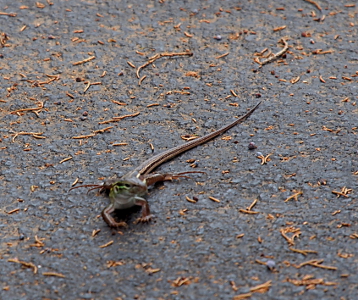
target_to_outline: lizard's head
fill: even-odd
[[[135,196],[142,197],[147,194],[147,185],[143,181],[136,177],[128,178],[123,177],[118,180],[111,180],[107,182],[104,182],[100,190],[101,193],[104,192],[108,193],[110,199],[114,199],[118,200],[123,199],[127,199]]]
[[[98,189],[100,194],[106,193],[112,201],[125,202],[132,198],[137,196],[142,197],[146,195],[148,191],[147,190],[147,186],[145,182],[137,177],[133,176],[124,176],[119,179],[111,179],[102,183],[98,185],[94,184],[88,185],[83,185],[71,188],[70,190],[82,187],[91,187],[87,192],[87,193],[93,190]]]

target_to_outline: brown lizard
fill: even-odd
[[[219,129],[204,136],[160,153],[145,161],[137,167],[120,178],[106,182],[101,185],[84,185],[87,186],[96,186],[92,189],[100,189],[100,192],[108,192],[110,203],[102,212],[102,216],[106,223],[111,227],[118,227],[127,225],[123,222],[117,222],[111,214],[116,210],[126,209],[137,205],[142,207],[141,217],[136,221],[141,222],[149,222],[153,216],[151,215],[148,203],[144,197],[148,194],[148,186],[155,184],[157,182],[175,179],[182,177],[187,177],[183,174],[194,173],[199,172],[186,172],[174,174],[169,174],[149,173],[163,163],[182,153],[207,142],[222,134],[233,127],[245,120],[257,109],[261,102],[260,102],[248,112],[231,123]]]

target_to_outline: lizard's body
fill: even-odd
[[[107,191],[110,199],[110,205],[103,210],[102,215],[107,224],[112,227],[116,227],[123,226],[123,222],[116,222],[111,215],[115,210],[125,209],[137,205],[142,206],[142,215],[139,221],[144,222],[148,221],[152,218],[147,201],[143,198],[148,194],[148,186],[149,186],[159,181],[171,180],[176,178],[185,177],[183,174],[194,172],[187,172],[175,174],[161,174],[149,173],[166,161],[182,153],[207,142],[222,134],[233,127],[245,120],[254,112],[261,102],[260,102],[247,113],[231,123],[219,129],[204,136],[181,145],[180,145],[158,154],[145,161],[133,170],[124,175],[120,179],[111,181],[111,183],[105,183],[100,187],[102,191]]]

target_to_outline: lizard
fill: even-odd
[[[114,228],[126,226],[126,222],[117,222],[111,214],[118,210],[126,209],[135,206],[142,206],[141,217],[135,222],[149,222],[153,217],[150,212],[149,204],[145,198],[148,194],[148,187],[158,182],[176,179],[183,177],[188,177],[183,174],[194,173],[204,173],[202,172],[185,172],[174,174],[168,174],[150,173],[160,165],[182,153],[207,142],[215,138],[248,118],[257,108],[261,103],[260,101],[248,112],[234,121],[213,132],[207,134],[201,137],[177,146],[160,153],[148,159],[132,170],[118,179],[113,179],[109,181],[105,182],[101,185],[83,185],[74,188],[89,186],[96,186],[88,191],[98,188],[100,193],[105,192],[109,195],[110,203],[102,212],[102,216],[104,220],[109,226]]]

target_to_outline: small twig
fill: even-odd
[[[258,259],[256,259],[255,262],[262,265],[267,265],[267,263],[263,261],[261,261]]]
[[[181,138],[186,141],[190,141],[195,139],[199,137],[198,136],[190,135],[182,135]]]
[[[285,39],[282,38],[281,40],[284,45],[284,47],[283,49],[272,56],[261,62],[258,59],[258,61],[260,64],[262,66],[274,60],[284,54],[288,49],[288,44],[285,40]]]
[[[75,136],[71,138],[73,139],[83,139],[93,137],[97,134],[87,134],[89,135],[85,135]]]
[[[308,253],[312,253],[317,254],[317,251],[311,250],[305,250],[297,249],[290,247],[289,248],[291,251],[299,253],[304,255],[305,257]]]
[[[230,91],[234,97],[238,97],[238,96],[235,92],[235,91],[231,89]]]
[[[266,156],[261,155],[257,156],[257,157],[261,159],[261,165],[267,164],[270,160],[270,159],[269,157],[274,153],[271,153]]]
[[[113,122],[117,122],[122,119],[130,117],[134,117],[140,114],[138,111],[137,113],[126,115],[118,117],[114,117],[110,120],[106,120],[106,121],[99,122],[99,124],[107,124]]]
[[[308,261],[302,263],[298,265],[292,265],[296,268],[300,268],[304,266],[308,265],[320,268],[331,270],[337,270],[337,267],[331,266],[327,266],[320,264],[325,260],[321,259],[316,259]]]
[[[66,95],[71,98],[74,99],[75,98],[72,94],[67,91],[66,90]]]
[[[293,239],[289,238],[284,231],[281,230],[281,235],[286,239],[289,244],[294,245],[294,243]]]
[[[65,275],[61,274],[62,273],[50,272],[43,272],[42,275],[47,276],[53,276],[58,277],[65,278]]]
[[[312,4],[320,11],[322,11],[322,10],[319,4],[312,0],[303,0],[305,1]]]
[[[197,203],[197,201],[188,197],[189,196],[186,196],[186,200],[189,202],[193,203]]]
[[[332,193],[337,195],[337,198],[341,196],[348,198],[349,197],[345,194],[341,192],[337,191],[332,191]]]
[[[73,182],[71,186],[75,186],[77,184],[79,180],[78,176],[74,182]]]
[[[138,80],[140,77],[140,75],[139,74],[141,69],[143,69],[157,60],[163,57],[183,56],[185,55],[192,56],[193,54],[192,52],[188,51],[184,52],[176,53],[159,53],[153,56],[144,64],[138,67],[136,73]]]
[[[301,232],[300,228],[289,227],[280,229],[281,234],[286,240],[290,245],[294,245],[295,244],[294,241],[295,238],[300,236]],[[287,233],[293,233],[292,237],[287,236],[286,232]]]
[[[334,52],[334,50],[329,50],[315,49],[317,50],[314,50],[313,49],[312,54],[330,54]]]
[[[358,239],[358,234],[356,233],[354,233],[350,235],[350,238],[353,239]]]
[[[74,157],[70,157],[66,158],[60,161],[59,164],[63,164],[62,163],[72,159]]]
[[[38,238],[37,234],[36,236],[35,234],[35,243],[33,244],[28,245],[31,247],[36,247],[40,248],[45,246],[45,245],[42,241],[46,239],[44,238]]]
[[[53,78],[60,79],[60,74],[53,74],[55,75],[50,74],[46,74],[47,77]]]
[[[247,210],[251,211],[252,209],[256,204],[258,200],[256,198],[251,204],[248,208],[247,206]]]
[[[113,128],[113,126],[110,126],[102,129],[96,130],[94,131],[95,135],[97,133],[102,133]]]
[[[101,129],[93,131],[93,133],[91,134],[85,135],[75,136],[71,138],[73,139],[81,139],[93,137],[97,134],[100,133],[102,133],[114,127],[112,126],[111,126]]]
[[[11,262],[18,263],[24,266],[24,267],[31,268],[33,269],[33,273],[36,274],[38,270],[36,266],[36,265],[32,264],[34,263],[22,261],[18,260],[18,258],[13,258],[15,259],[8,259],[8,262]]]
[[[113,244],[115,242],[112,240],[107,243],[100,246],[98,247],[103,248],[104,248],[109,246]]]
[[[148,103],[147,108],[155,106],[159,106],[161,104],[157,103],[151,103],[153,104],[149,104]]]
[[[51,82],[56,80],[59,78],[52,78],[46,81],[38,82],[37,83],[38,85],[42,85],[51,83]]]
[[[339,283],[333,282],[325,282],[323,279],[319,278],[315,279],[312,275],[307,275],[305,276],[304,276],[303,280],[293,279],[287,278],[286,281],[291,283],[297,286],[306,286],[307,289],[311,289],[316,287],[316,285],[322,285],[329,286],[336,285]]]
[[[47,137],[41,136],[43,133],[44,132],[36,132],[38,133],[34,132],[15,132],[13,139],[12,137],[12,142],[14,142],[15,138],[20,135],[31,135],[36,138],[43,139]]]
[[[208,197],[208,198],[213,201],[218,203],[222,202],[220,200],[211,196]]]
[[[218,59],[222,58],[228,55],[229,55],[230,52],[226,52],[228,53],[225,53],[214,58]]]
[[[145,74],[143,77],[139,79],[138,85],[140,86],[142,82],[147,76]]]
[[[239,213],[240,212],[248,214],[259,214],[259,212],[255,211],[247,210],[243,209],[239,209]]]
[[[0,46],[3,47],[5,46],[7,41],[9,40],[9,36],[4,32],[2,32],[0,38]]]
[[[258,200],[256,198],[251,204],[250,206],[245,209],[239,209],[239,213],[240,212],[248,214],[257,214],[260,212],[254,211],[252,211],[252,209],[256,204]]]
[[[83,93],[87,93],[86,92],[91,85],[90,81],[88,81],[87,86],[85,88]]]
[[[250,291],[249,293],[239,294],[233,297],[233,300],[240,300],[250,298],[252,297],[252,293]]]
[[[263,293],[267,292],[269,288],[270,288],[272,284],[271,285],[272,281],[270,280],[262,284],[260,284],[254,287],[250,288],[250,292],[254,292]]]
[[[39,101],[38,107],[34,108],[28,108],[20,109],[10,112],[11,114],[15,114],[20,112],[29,111],[33,111],[38,117],[38,113],[44,106],[44,102]]]
[[[123,106],[128,105],[125,103],[113,100],[110,101],[114,103],[115,103],[115,104]]]
[[[83,64],[92,60],[96,58],[95,56],[92,56],[88,58],[81,61],[80,61],[73,63],[74,66],[77,65]]]
[[[296,192],[296,193],[292,195],[287,198],[286,199],[284,202],[288,202],[289,200],[294,199],[296,201],[298,201],[298,196],[303,194],[303,192],[301,191],[300,191]]]
[[[135,65],[129,61],[127,61],[127,64],[133,68],[135,68]]]
[[[18,15],[16,13],[12,13],[0,12],[0,15],[4,15],[12,17],[16,17]]]
[[[332,191],[332,193],[337,195],[337,199],[338,198],[341,196],[348,198],[349,196],[347,195],[353,191],[353,189],[350,189],[346,188],[346,187],[345,185],[342,189],[341,187],[341,191]]]
[[[90,81],[84,83],[87,83],[87,85],[84,90],[84,93],[86,93],[86,92],[89,88],[90,86],[95,85],[100,85],[103,83],[101,82],[95,82],[91,83]]]
[[[17,208],[15,209],[14,209],[10,211],[7,212],[7,214],[12,214],[19,211],[21,209]]]

